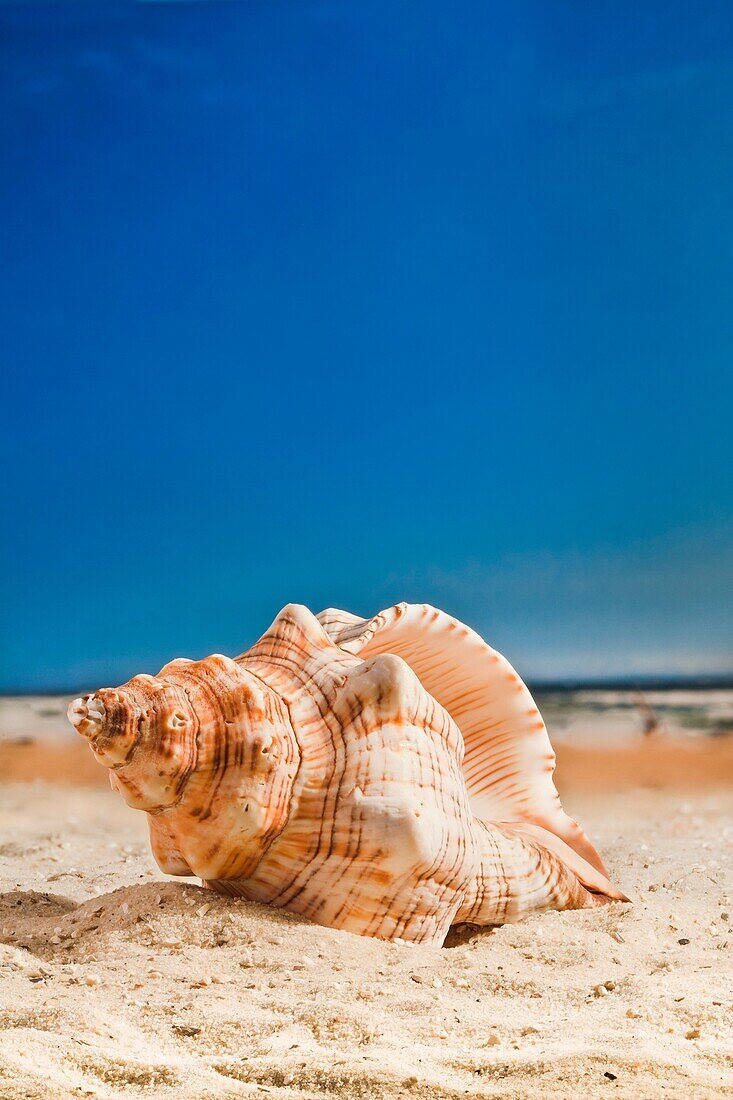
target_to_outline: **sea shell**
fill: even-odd
[[[72,702],[68,717],[110,772],[111,783],[133,807],[148,811],[152,851],[163,872],[199,876],[214,890],[282,906],[323,925],[395,941],[442,943],[452,924],[497,925],[540,910],[590,907],[625,896],[612,886],[599,855],[577,824],[564,814],[552,780],[554,756],[543,721],[527,688],[505,659],[462,623],[430,606],[399,604],[366,621],[332,608],[315,617],[305,606],[287,605],[257,644],[234,660],[217,654],[199,661],[173,660],[157,676],[139,675],[117,689],[105,689]]]

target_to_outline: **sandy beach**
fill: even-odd
[[[605,751],[561,748],[557,778],[567,808],[582,821],[633,901],[599,910],[540,915],[520,925],[460,936],[446,949],[391,945],[317,927],[278,911],[214,896],[192,881],[163,879],[149,855],[144,816],[131,811],[106,788],[106,775],[73,738],[52,746],[41,742],[3,743],[0,764],[0,1083],[2,1099],[70,1097],[405,1097],[534,1097],[538,1096],[713,1097],[733,1095],[733,841],[732,744],[726,739],[685,746],[660,742]]]

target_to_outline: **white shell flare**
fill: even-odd
[[[544,724],[529,692],[507,661],[464,624],[427,605],[399,604],[366,621],[333,608],[315,617],[305,606],[287,605],[257,644],[234,660],[217,654],[200,661],[174,660],[155,677],[139,676],[114,690],[106,689],[72,703],[68,714],[130,805],[148,811],[153,852],[164,872],[199,876],[217,891],[282,906],[324,925],[391,940],[441,943],[452,924],[496,925],[539,910],[589,907],[625,896],[612,886],[600,857],[578,825],[564,814],[553,782],[554,756]]]

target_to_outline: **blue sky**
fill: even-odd
[[[110,3],[0,4],[1,186],[5,259],[0,269],[0,338],[6,371],[2,406],[1,689],[95,686],[156,669],[172,656],[244,649],[289,600],[368,613],[400,599],[434,602],[476,626],[530,678],[733,670],[733,459],[731,355],[733,351],[733,17],[729,3],[411,3],[387,2]]]

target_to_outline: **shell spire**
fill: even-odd
[[[611,883],[600,856],[577,824],[565,815],[552,780],[554,757],[545,727],[528,690],[506,660],[465,625],[428,605],[399,604],[368,620],[332,608],[316,616],[300,605],[287,605],[258,642],[234,660],[217,654],[197,662],[174,660],[155,677],[137,676],[126,684],[73,701],[68,715],[131,806],[148,811],[154,857],[168,874],[196,874],[215,890],[287,908],[324,925],[395,941],[441,943],[452,923],[495,925],[544,909],[583,908],[625,897]]]

